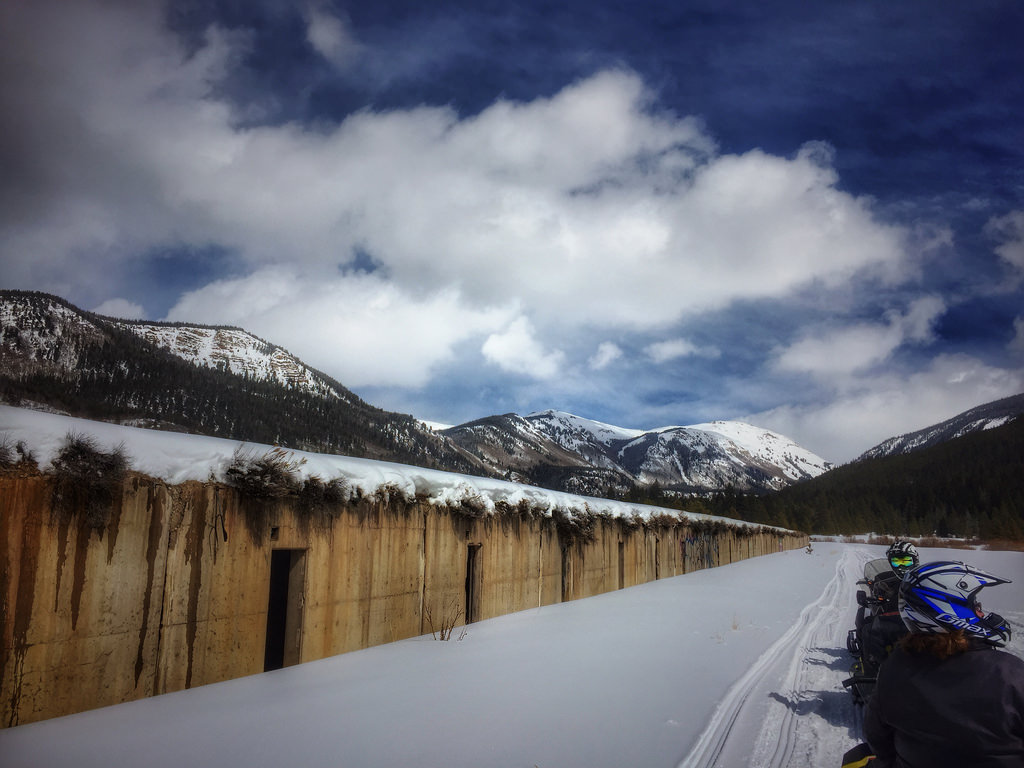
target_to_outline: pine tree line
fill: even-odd
[[[632,488],[626,499],[822,534],[853,534],[875,532],[916,536],[950,536],[966,538],[1024,540],[1024,416],[995,429],[976,432],[932,447],[905,454],[854,462],[769,495],[743,495],[729,489],[707,498],[666,495],[660,488]]]

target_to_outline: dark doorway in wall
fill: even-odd
[[[569,593],[571,574],[571,566],[568,547],[562,545],[561,552],[561,602],[567,601]]]
[[[305,550],[275,549],[271,553],[269,597],[268,603],[264,670],[269,671],[298,663],[300,656],[301,628],[305,561]]]
[[[618,589],[622,589],[625,585],[624,578],[625,563],[624,548],[624,542],[619,541],[618,544]]]
[[[470,544],[467,549],[465,593],[465,623],[469,624],[477,620],[479,615],[480,579],[480,552],[482,544]]]

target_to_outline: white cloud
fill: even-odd
[[[1018,358],[1024,359],[1024,317],[1017,317],[1014,321],[1014,328],[1015,334],[1008,347],[1011,354]]]
[[[560,351],[547,352],[534,336],[533,326],[526,317],[517,317],[503,332],[490,335],[484,343],[481,351],[486,359],[506,371],[539,379],[551,379],[560,372],[564,359],[564,354]]]
[[[623,353],[620,347],[612,342],[603,342],[599,346],[596,352],[587,363],[592,370],[602,370],[606,368],[613,362],[621,357]]]
[[[681,357],[695,356],[712,358],[720,356],[720,350],[708,347],[699,347],[688,340],[683,338],[676,338],[651,344],[646,347],[645,351],[649,358],[656,363],[661,363]]]
[[[745,417],[750,422],[785,434],[828,460],[841,463],[849,461],[888,438],[925,428],[979,405],[1024,391],[1024,371],[990,366],[975,358],[963,355],[944,355],[937,358],[921,371],[904,376],[888,373],[851,380],[835,398],[824,404],[804,406],[783,406]]]
[[[994,250],[1000,257],[1019,270],[1024,270],[1024,211],[1014,211],[1003,216],[992,218],[987,225],[988,234],[1001,242]]]
[[[937,297],[930,296],[915,300],[904,314],[890,312],[883,323],[861,323],[810,335],[777,352],[773,365],[776,370],[787,372],[809,373],[825,379],[845,377],[887,360],[896,349],[907,342],[922,343],[932,339],[932,326],[945,309],[945,303]]]
[[[307,39],[315,50],[326,59],[339,68],[345,68],[358,56],[362,47],[352,34],[347,20],[336,15],[323,0],[311,2],[306,11],[307,27]]]
[[[829,152],[813,143],[789,159],[757,151],[721,156],[695,121],[658,111],[656,97],[634,73],[607,71],[568,86],[554,96],[521,103],[501,101],[463,120],[452,109],[428,107],[354,114],[337,126],[272,125],[239,129],[228,105],[216,99],[216,85],[246,42],[213,29],[202,48],[190,53],[159,26],[159,14],[129,4],[82,4],[89,12],[38,18],[23,10],[38,38],[18,46],[15,59],[39,80],[6,103],[34,132],[26,130],[30,158],[43,158],[69,181],[48,190],[53,197],[0,233],[5,252],[34,254],[18,267],[53,285],[87,254],[107,268],[125,268],[135,254],[171,243],[214,243],[233,250],[252,270],[283,263],[312,280],[331,275],[359,249],[370,253],[399,293],[457,291],[466,312],[514,301],[535,321],[537,332],[576,326],[647,330],[744,298],[776,298],[813,281],[835,286],[862,270],[897,281],[907,270],[902,231],[874,220],[868,203],[839,190]],[[347,50],[351,43],[344,22],[315,2],[307,15],[310,39],[326,55]],[[41,159],[29,171],[45,176]],[[40,45],[41,29],[55,44]]]
[[[147,316],[144,308],[138,304],[122,298],[108,299],[91,311],[100,315],[122,319],[143,319]]]
[[[312,280],[284,268],[267,268],[242,279],[219,281],[184,296],[166,317],[170,320],[238,325],[267,340],[281,344],[305,362],[330,374],[349,387],[388,385],[415,387],[425,385],[437,365],[452,360],[457,343],[489,333],[508,322],[511,310],[493,309],[471,311],[463,307],[458,293],[452,290],[426,295],[413,296],[375,276],[363,274],[336,277],[331,280]]]

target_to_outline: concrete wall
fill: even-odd
[[[268,634],[278,636],[277,663],[288,665],[427,633],[460,630],[468,613],[473,621],[595,594],[779,550],[806,546],[807,536],[764,531],[748,536],[725,526],[702,531],[663,520],[656,526],[598,518],[590,536],[580,537],[546,517],[521,509],[483,517],[392,500],[364,500],[333,510],[333,516],[316,526],[286,503],[272,508],[245,499],[225,485],[190,483],[172,487],[151,478],[132,474],[112,507],[106,527],[93,530],[82,512],[55,511],[50,476],[0,476],[0,725],[10,726],[264,671]]]

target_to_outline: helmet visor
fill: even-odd
[[[907,568],[912,567],[915,563],[914,557],[910,555],[894,555],[889,558],[890,565],[894,568]]]

